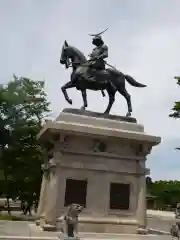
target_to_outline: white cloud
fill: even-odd
[[[180,139],[178,138],[173,138],[175,139],[171,139],[163,140],[161,144],[161,145],[154,147],[150,155],[148,156],[147,161],[147,167],[151,168],[151,172],[150,174],[154,181],[155,180],[165,179],[174,180],[179,180],[180,169],[180,165],[179,161],[180,157],[180,151],[176,150],[175,151],[175,147],[179,147],[180,145]]]
[[[76,1],[68,0],[55,1],[41,0],[16,0],[16,3],[9,0],[0,2],[0,24],[1,34],[0,57],[1,71],[0,82],[4,83],[10,79],[13,74],[30,76],[34,79],[46,79],[46,87],[49,98],[52,103],[53,116],[57,115],[65,107],[70,107],[64,99],[60,89],[62,84],[66,83],[69,79],[70,72],[66,71],[59,63],[60,49],[63,42],[66,38],[73,45],[77,46],[81,50],[87,55],[92,50],[91,38],[87,33],[99,31],[109,26],[109,30],[104,34],[104,38],[109,47],[109,63],[115,66],[123,72],[131,75],[140,82],[147,84],[147,89],[138,89],[131,87],[127,82],[127,88],[132,97],[133,110],[133,116],[137,117],[138,121],[145,125],[145,130],[149,133],[162,136],[165,141],[179,136],[179,132],[177,130],[179,126],[179,121],[169,119],[168,115],[172,106],[174,101],[178,99],[180,90],[177,87],[173,76],[180,74],[180,64],[179,62],[180,50],[179,44],[180,40],[180,30],[179,25],[180,19],[179,10],[180,4],[179,0],[170,1],[168,0],[151,1],[143,0],[132,1],[128,0],[124,1],[115,0],[101,1],[103,0],[96,1],[80,0]],[[100,92],[95,93],[88,91],[88,96],[89,104],[88,109],[102,112],[106,107],[108,99],[103,99]],[[115,103],[111,113],[124,115],[127,109],[125,101],[123,97],[117,94]],[[73,98],[73,108],[79,108],[82,103],[81,93],[74,90],[69,90],[69,95]]]

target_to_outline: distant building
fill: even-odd
[[[147,209],[154,209],[155,207],[155,200],[157,197],[153,195],[152,195],[149,193],[148,192],[146,197],[147,203]]]

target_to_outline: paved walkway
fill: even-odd
[[[1,237],[0,235],[0,240],[64,240],[64,238],[52,237],[27,237],[23,236],[21,237],[9,236],[5,236]],[[155,236],[157,237],[151,236],[143,236],[145,237],[135,236],[131,237],[129,236],[125,236],[119,235],[118,239],[117,237],[116,239],[125,240],[142,240],[140,239],[149,240],[169,240],[173,239],[169,237]],[[104,238],[100,238],[95,236],[93,236],[90,238],[82,237],[81,235],[80,240],[95,240],[104,239]],[[105,238],[106,240],[112,240],[116,238]]]
[[[0,221],[0,239],[6,240],[7,239],[11,240],[15,239],[17,240],[32,239],[36,240],[37,239],[45,240],[43,239],[50,240],[57,240],[59,235],[59,233],[45,232],[41,231],[33,222],[23,221]],[[148,228],[151,228],[163,231],[168,232],[172,224],[174,218],[174,214],[175,213],[171,212],[149,210],[147,211],[148,219]],[[144,236],[136,235],[114,234],[103,234],[81,233],[80,236],[81,239],[90,240],[102,239],[109,240],[117,239],[128,240],[146,239],[149,240],[167,240],[172,238],[169,236],[161,236],[149,235]],[[18,213],[16,212],[15,216]]]
[[[147,210],[147,215],[150,216],[154,216],[164,218],[174,219],[175,215],[174,212],[165,211],[155,210]]]
[[[36,227],[34,223],[24,222],[4,221],[0,221],[0,239],[7,240],[5,239],[14,240],[12,239],[21,240],[29,239],[40,240],[58,240],[60,235],[60,233],[56,232],[46,232],[42,231],[39,227]],[[115,240],[119,239],[126,240],[156,240],[166,240],[170,239],[170,236],[164,236],[148,235],[144,236],[142,235],[114,234],[110,234],[90,233],[80,233],[79,235],[80,239],[89,240],[103,239],[104,240]],[[61,239],[63,239],[64,238],[62,234],[61,235]]]

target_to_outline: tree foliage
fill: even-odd
[[[38,194],[41,180],[41,165],[43,161],[44,150],[38,143],[36,139],[37,134],[40,130],[44,116],[49,112],[49,103],[45,92],[44,91],[44,82],[40,81],[34,81],[28,78],[13,76],[13,80],[6,85],[0,87],[0,133],[1,137],[0,144],[0,159],[1,181],[1,188],[6,197],[15,197],[20,196],[24,198],[25,196],[29,198],[33,195],[34,192]]]
[[[169,115],[170,117],[178,119],[176,118],[180,118],[180,101],[176,101],[174,104],[173,108],[172,109],[173,112],[170,114]],[[175,77],[176,81],[177,79],[177,84],[180,85],[180,77]]]
[[[171,206],[171,208],[176,208],[176,205],[179,201],[180,203],[180,181],[164,181],[162,180],[153,182],[152,179],[149,182],[149,177],[146,178],[147,189],[148,193],[156,197],[154,201],[157,208],[160,208],[164,209],[168,206]]]
[[[156,181],[150,186],[146,185],[150,192],[157,196],[156,203],[157,201],[157,205],[162,206],[160,207],[167,205],[171,205],[172,207],[176,207],[176,205],[179,201],[180,203],[180,181]],[[180,101],[175,101],[172,109],[172,113],[168,116],[176,119],[180,118]],[[180,78],[179,76],[175,76],[177,77],[173,77],[177,80],[177,85],[180,85]],[[180,150],[180,148],[175,148],[179,150]]]

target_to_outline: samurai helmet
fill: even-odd
[[[95,46],[98,42],[98,44],[104,44],[104,42],[101,37],[101,33],[102,34],[106,31],[108,30],[108,28],[99,33],[95,34],[89,34],[89,36],[93,36],[94,37],[92,42]]]

